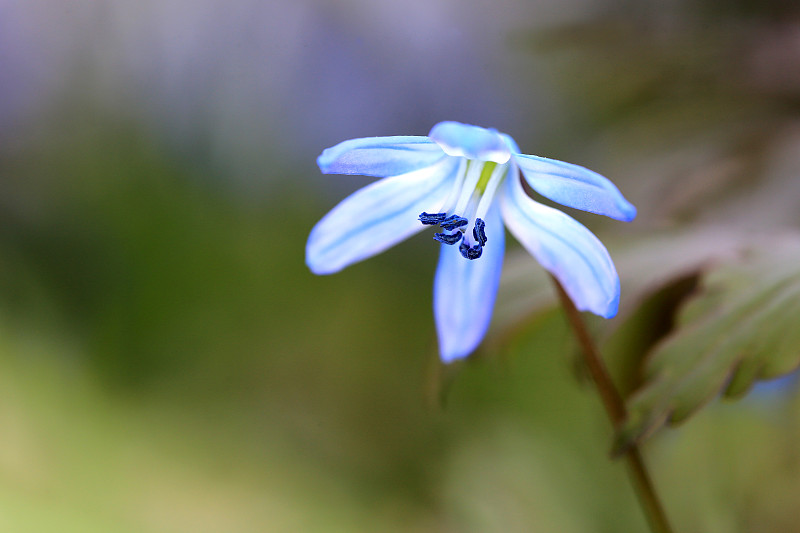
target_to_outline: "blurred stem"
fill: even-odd
[[[607,370],[579,312],[559,281],[551,276],[567,317],[580,345],[584,360],[599,392],[602,402],[614,428],[617,429],[626,417],[625,405]],[[673,533],[668,520],[637,446],[633,445],[625,455],[630,471],[634,488],[653,533]]]

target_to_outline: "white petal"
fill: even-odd
[[[465,259],[460,253],[457,245],[441,245],[440,258],[435,278],[434,289],[434,308],[441,359],[446,363],[468,356],[478,345],[484,337],[489,325],[495,301],[501,273],[504,253],[504,230],[498,207],[494,206],[487,214],[486,229],[487,241],[480,258],[473,260]]]
[[[536,202],[526,195],[518,177],[511,174],[506,181],[500,201],[504,222],[511,232],[529,252],[538,260],[541,265],[558,279],[579,310],[592,312],[606,318],[612,318],[617,312],[620,288],[618,276],[611,258],[602,243],[585,227],[564,213]]]
[[[435,125],[429,133],[429,137],[441,146],[445,153],[449,155],[482,161],[491,161],[501,164],[506,163],[511,158],[511,153],[503,137],[496,130],[484,128],[452,121],[445,121]]]
[[[459,159],[449,157],[432,166],[405,174],[377,181],[357,191],[344,200],[318,222],[311,232],[306,247],[306,263],[315,274],[328,274],[336,272],[349,265],[372,256],[411,236],[424,228],[417,218],[422,211],[437,212],[449,193],[459,165]]]
[[[318,166],[323,173],[331,174],[362,175],[380,177],[397,176],[430,166],[446,156],[442,149],[429,138],[420,136],[392,136],[388,137],[373,137],[348,140],[324,150],[317,160]]]
[[[636,208],[626,200],[614,184],[600,174],[580,166],[556,160],[524,154],[515,154],[514,159],[521,170],[528,184],[539,194],[563,205],[589,212],[604,215],[618,220],[629,221],[636,217]]]

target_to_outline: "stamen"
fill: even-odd
[[[481,198],[480,192],[476,190],[473,193],[469,201],[466,206],[465,211],[459,212],[468,220],[476,220],[476,210]]]
[[[482,254],[482,247],[479,243],[471,248],[469,244],[465,238],[459,247],[459,251],[464,258],[472,260],[479,258]]]
[[[440,222],[441,227],[446,230],[449,231],[468,225],[468,219],[464,218],[457,215],[452,215]]]
[[[439,233],[435,233],[433,238],[437,241],[449,245],[453,245],[463,238],[463,234],[459,232],[454,233],[456,234]]]
[[[503,164],[495,167],[489,179],[476,210],[474,217],[484,219],[496,193],[498,187],[507,173],[512,171],[508,164]]]
[[[473,235],[475,239],[481,247],[486,245],[487,239],[484,229],[485,229],[485,223],[482,219],[478,218],[475,220],[475,224],[473,228]]]
[[[436,213],[430,214],[423,211],[419,216],[420,222],[424,225],[437,225],[444,221],[447,216],[447,213]]]
[[[456,204],[461,194],[466,175],[470,164],[468,160],[463,157],[456,174],[457,177],[454,183],[450,193],[447,199],[440,208],[440,211],[449,212],[453,212]]]
[[[423,211],[419,216],[419,221],[424,225],[439,225],[444,231],[435,234],[433,238],[438,242],[449,245],[459,244],[459,252],[466,259],[472,260],[480,258],[488,239],[485,230],[485,217],[500,184],[511,171],[518,172],[513,164],[499,164],[492,162],[468,160],[464,157],[458,169],[455,182],[446,201],[439,208],[440,212],[429,213]],[[467,232],[472,224],[471,235]]]
[[[453,212],[466,214],[466,209],[468,204],[476,191],[476,188],[481,176],[483,165],[481,162],[474,161],[470,161],[462,186],[461,192]]]

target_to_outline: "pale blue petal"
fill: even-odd
[[[441,245],[440,257],[434,284],[434,308],[441,359],[446,363],[468,356],[478,345],[487,331],[493,310],[501,273],[504,253],[504,231],[498,207],[494,206],[487,215],[486,228],[487,241],[480,258],[473,260],[466,259],[459,253],[457,245]]]
[[[615,317],[618,307],[620,288],[618,275],[609,254],[601,242],[585,227],[564,213],[534,201],[526,195],[518,177],[511,174],[500,194],[500,201],[504,222],[514,236],[539,262],[546,269],[558,279],[579,310],[592,312],[606,318]]]
[[[566,206],[624,221],[634,220],[636,214],[636,208],[626,200],[614,184],[601,175],[578,165],[531,155],[514,154],[514,159],[525,177],[527,182],[536,192],[549,199]]]
[[[388,177],[408,173],[434,164],[445,156],[441,148],[427,137],[417,136],[392,136],[388,137],[373,137],[348,140],[324,150],[317,160],[320,170],[326,174],[362,175],[380,177]]]
[[[451,121],[444,121],[434,126],[429,134],[430,138],[437,143],[448,155],[483,161],[491,161],[501,164],[507,162],[511,155],[510,151],[505,141],[497,131]]]
[[[508,135],[504,133],[500,133],[501,136],[506,143],[510,150],[512,154],[519,154],[520,152],[519,147],[514,139]]]
[[[417,218],[422,211],[437,212],[449,194],[460,162],[457,158],[446,158],[436,164],[410,173],[384,179],[373,183],[357,191],[344,200],[325,216],[312,230],[306,246],[306,263],[315,274],[328,274],[336,272],[349,265],[372,256],[411,236],[424,228]]]

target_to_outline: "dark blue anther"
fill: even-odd
[[[451,231],[457,228],[465,226],[468,224],[468,219],[464,218],[457,215],[452,215],[440,222],[441,227],[447,231]]]
[[[463,234],[459,232],[454,233],[456,234],[439,233],[435,233],[433,239],[444,244],[453,245],[463,238]]]
[[[471,248],[465,239],[461,244],[459,248],[460,253],[464,258],[472,260],[479,258],[482,254],[482,247],[479,243]]]
[[[480,246],[484,246],[487,242],[487,238],[484,230],[485,224],[483,220],[477,217],[473,231],[473,236]]]
[[[439,224],[444,221],[446,217],[446,213],[430,213],[422,212],[419,216],[420,222],[425,225],[435,225]]]

